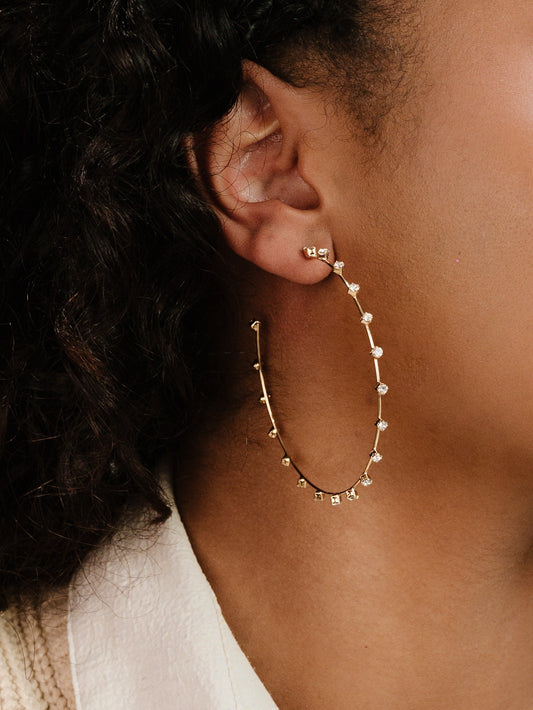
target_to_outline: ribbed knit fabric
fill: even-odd
[[[0,614],[0,710],[74,710],[73,692],[71,686],[67,634],[67,613],[58,613],[55,605],[51,604],[39,611],[29,608],[12,608]]]

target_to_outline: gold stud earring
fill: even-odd
[[[293,468],[298,475],[297,485],[300,489],[308,486],[314,490],[314,501],[324,501],[328,496],[333,506],[340,505],[344,497],[349,501],[357,500],[359,495],[356,489],[360,485],[366,487],[373,483],[369,471],[372,465],[381,461],[382,457],[377,448],[380,435],[388,427],[388,423],[382,417],[382,397],[388,393],[388,386],[381,381],[379,364],[379,360],[383,354],[383,349],[375,344],[369,327],[373,320],[373,315],[363,309],[358,298],[360,287],[357,283],[349,282],[344,276],[343,272],[345,264],[341,261],[329,262],[329,249],[310,246],[302,248],[304,256],[309,259],[317,259],[328,265],[334,274],[340,278],[347,289],[347,293],[353,300],[359,313],[361,323],[365,328],[370,346],[370,354],[373,358],[376,377],[375,390],[377,394],[377,416],[373,444],[365,467],[363,471],[350,486],[339,491],[327,491],[313,483],[307,476],[303,474],[289,454],[284,443],[274,416],[266,383],[261,355],[261,343],[260,339],[261,323],[258,319],[249,324],[256,334],[257,357],[253,365],[254,369],[258,372],[262,391],[260,402],[266,406],[271,425],[268,436],[273,439],[277,439],[282,449],[281,465]]]

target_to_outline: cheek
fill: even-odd
[[[533,189],[533,37],[530,48],[505,56],[505,64],[481,61],[483,74],[472,74],[474,67],[469,66],[469,71],[459,72],[451,77],[452,83],[443,84],[433,103],[428,106],[420,147],[425,154],[426,167],[438,173],[442,189],[453,190],[454,185],[469,211],[473,209],[477,217],[484,209],[494,217],[510,221],[511,225],[518,219],[531,216]],[[481,210],[474,210],[477,202]]]
[[[384,180],[394,220],[394,242],[388,242],[386,251],[388,279],[394,278],[401,292],[399,298],[390,302],[391,322],[402,322],[406,312],[417,313],[416,325],[409,328],[409,342],[396,344],[409,360],[409,349],[424,353],[425,377],[431,377],[439,406],[464,427],[488,416],[495,427],[491,434],[516,431],[516,422],[532,416],[533,387],[530,370],[533,354],[533,37],[530,46],[518,43],[502,48],[499,60],[472,46],[472,56],[455,52],[441,63],[432,88],[418,105],[418,129],[411,139],[396,147],[395,167]]]
[[[408,165],[410,177],[420,196],[420,219],[434,235],[438,232],[438,243],[432,242],[427,251],[431,265],[449,287],[461,290],[463,306],[484,326],[489,315],[513,321],[513,313],[531,315],[531,266],[533,262],[533,36],[530,43],[520,42],[506,44],[499,54],[484,54],[481,48],[472,47],[472,58],[463,56],[464,66],[451,63],[423,111],[417,146]]]

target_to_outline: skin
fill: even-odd
[[[533,5],[526,0],[421,0],[419,7],[419,60],[409,72],[410,95],[385,118],[382,143],[371,145],[353,127],[353,118],[322,91],[295,90],[251,67],[252,97],[213,137],[207,163],[229,247],[237,256],[244,328],[234,335],[232,363],[245,396],[241,407],[204,426],[180,462],[189,475],[176,486],[177,501],[194,548],[237,639],[279,707],[287,710],[336,708],[530,710],[533,693],[533,448],[529,425],[532,419],[533,109]],[[269,426],[266,410],[257,403],[260,381],[249,364],[255,357],[254,335],[245,325],[251,318],[262,318],[273,407],[291,455],[323,488],[345,488],[364,466],[372,443],[375,401],[371,356],[352,301],[324,265],[304,260],[300,248],[309,243],[329,247],[346,263],[345,276],[361,284],[360,301],[374,315],[373,336],[386,352],[381,361],[382,379],[391,387],[382,404],[390,425],[379,442],[383,460],[371,469],[374,481],[356,503],[314,503],[311,491],[295,488],[295,476],[279,465],[280,448],[266,436]]]

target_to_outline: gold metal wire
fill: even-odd
[[[360,315],[361,322],[365,328],[370,346],[370,353],[373,357],[376,377],[377,407],[377,419],[375,423],[375,432],[373,444],[365,468],[358,478],[348,487],[338,491],[329,491],[318,486],[305,475],[296,464],[288,452],[275,419],[265,378],[261,353],[261,343],[260,338],[261,324],[260,320],[255,320],[249,325],[256,334],[256,340],[257,358],[253,365],[259,375],[262,393],[259,400],[266,407],[271,424],[268,434],[270,438],[278,440],[283,453],[281,461],[282,466],[293,468],[298,475],[297,486],[301,488],[311,487],[314,491],[314,500],[323,501],[328,496],[333,506],[339,505],[344,496],[348,501],[358,500],[359,496],[357,490],[358,485],[367,486],[373,482],[368,472],[372,465],[380,461],[382,457],[377,448],[380,436],[388,425],[382,418],[382,397],[387,393],[388,388],[381,380],[380,375],[379,360],[382,354],[382,349],[375,345],[369,325],[373,318],[371,314],[364,311],[358,299],[359,285],[347,281],[343,274],[344,263],[339,261],[329,262],[329,250],[312,247],[303,248],[305,257],[311,259],[317,259],[327,264],[342,281],[348,290],[348,294],[353,298]]]

